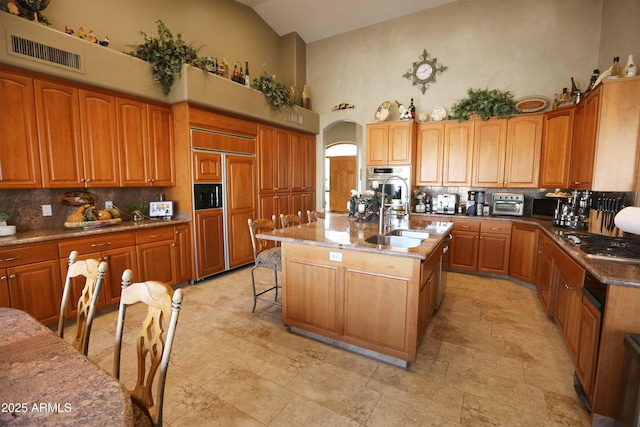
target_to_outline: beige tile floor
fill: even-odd
[[[434,317],[420,346],[417,362],[404,370],[289,333],[282,324],[278,307],[260,301],[255,314],[251,314],[250,268],[243,268],[184,288],[184,298],[167,383],[164,414],[165,424],[171,427],[194,426],[565,426],[589,426],[589,415],[580,404],[573,389],[574,364],[556,325],[545,315],[534,291],[508,281],[449,272],[447,294],[439,311]],[[99,314],[94,323],[89,356],[111,373],[116,310]],[[128,344],[124,354],[123,378],[133,378],[134,349]],[[127,316],[128,321],[141,320],[139,310]]]

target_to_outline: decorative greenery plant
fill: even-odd
[[[198,58],[196,49],[184,42],[181,33],[174,38],[172,33],[161,20],[157,20],[157,35],[149,35],[142,31],[140,33],[144,40],[142,44],[134,46],[134,50],[128,53],[152,64],[152,73],[154,81],[161,85],[164,94],[168,95],[174,82],[180,75],[183,64],[193,65],[206,70],[212,66],[212,61],[206,58]]]
[[[491,116],[506,117],[521,113],[516,107],[513,95],[510,91],[503,91],[496,89],[491,90],[485,89],[468,89],[468,97],[462,99],[456,103],[451,107],[451,117],[459,119],[461,121],[468,120],[473,113],[477,114],[482,120],[488,120]]]
[[[274,110],[279,110],[285,107],[290,107],[295,105],[295,101],[294,96],[290,88],[287,87],[283,84],[276,81],[274,75],[268,75],[264,70],[262,75],[254,79],[252,83],[252,88],[262,92],[269,102]]]

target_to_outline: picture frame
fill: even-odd
[[[168,219],[172,218],[173,214],[173,205],[174,207],[173,201],[153,201],[149,203],[149,217],[153,219],[156,218],[161,218]]]

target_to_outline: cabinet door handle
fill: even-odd
[[[6,275],[2,275],[4,276],[0,276],[0,280],[6,280],[8,279]]]
[[[110,245],[111,243],[109,240],[108,242],[102,243],[95,243],[91,245],[91,247],[95,247],[106,246]]]
[[[10,258],[0,260],[0,262],[5,262],[14,261],[20,259],[20,256],[16,256],[14,257],[8,257]]]
[[[572,288],[570,284],[569,283],[565,283],[564,285],[565,289],[570,290],[572,290]]]
[[[11,274],[9,277],[9,279],[15,279],[16,277],[16,275],[15,274]]]

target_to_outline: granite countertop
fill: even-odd
[[[538,225],[541,231],[548,236],[574,260],[600,281],[607,284],[640,287],[640,261],[637,263],[633,263],[590,258],[586,253],[575,247],[568,245],[561,237],[563,232],[574,231],[571,229],[553,226],[550,219],[541,219],[529,217],[509,217],[477,216],[434,214],[413,214],[412,212],[411,217],[429,218],[443,220],[461,220],[470,219],[484,221],[509,221],[529,225]]]
[[[259,234],[258,236],[266,240],[304,244],[339,249],[366,252],[384,253],[390,255],[426,259],[446,236],[447,237],[452,226],[452,222],[443,222],[429,218],[409,218],[408,216],[398,217],[392,216],[390,222],[392,230],[398,228],[425,231],[430,232],[430,237],[422,241],[420,245],[414,248],[406,248],[369,243],[364,240],[378,233],[378,222],[360,222],[343,214],[327,214],[326,218],[315,222]]]
[[[0,247],[7,246],[34,243],[40,243],[46,241],[58,240],[70,238],[84,237],[96,235],[119,232],[134,231],[156,227],[176,225],[190,222],[190,219],[184,218],[176,218],[169,220],[145,220],[137,222],[129,221],[124,221],[119,224],[95,228],[68,228],[60,227],[58,228],[18,231],[15,235],[0,237]]]
[[[77,426],[100,425],[109,426],[132,425],[132,408],[129,393],[124,385],[25,312],[8,308],[0,308],[0,323],[3,329],[3,338],[0,342],[0,401],[3,405],[0,414],[0,425],[5,426]]]

